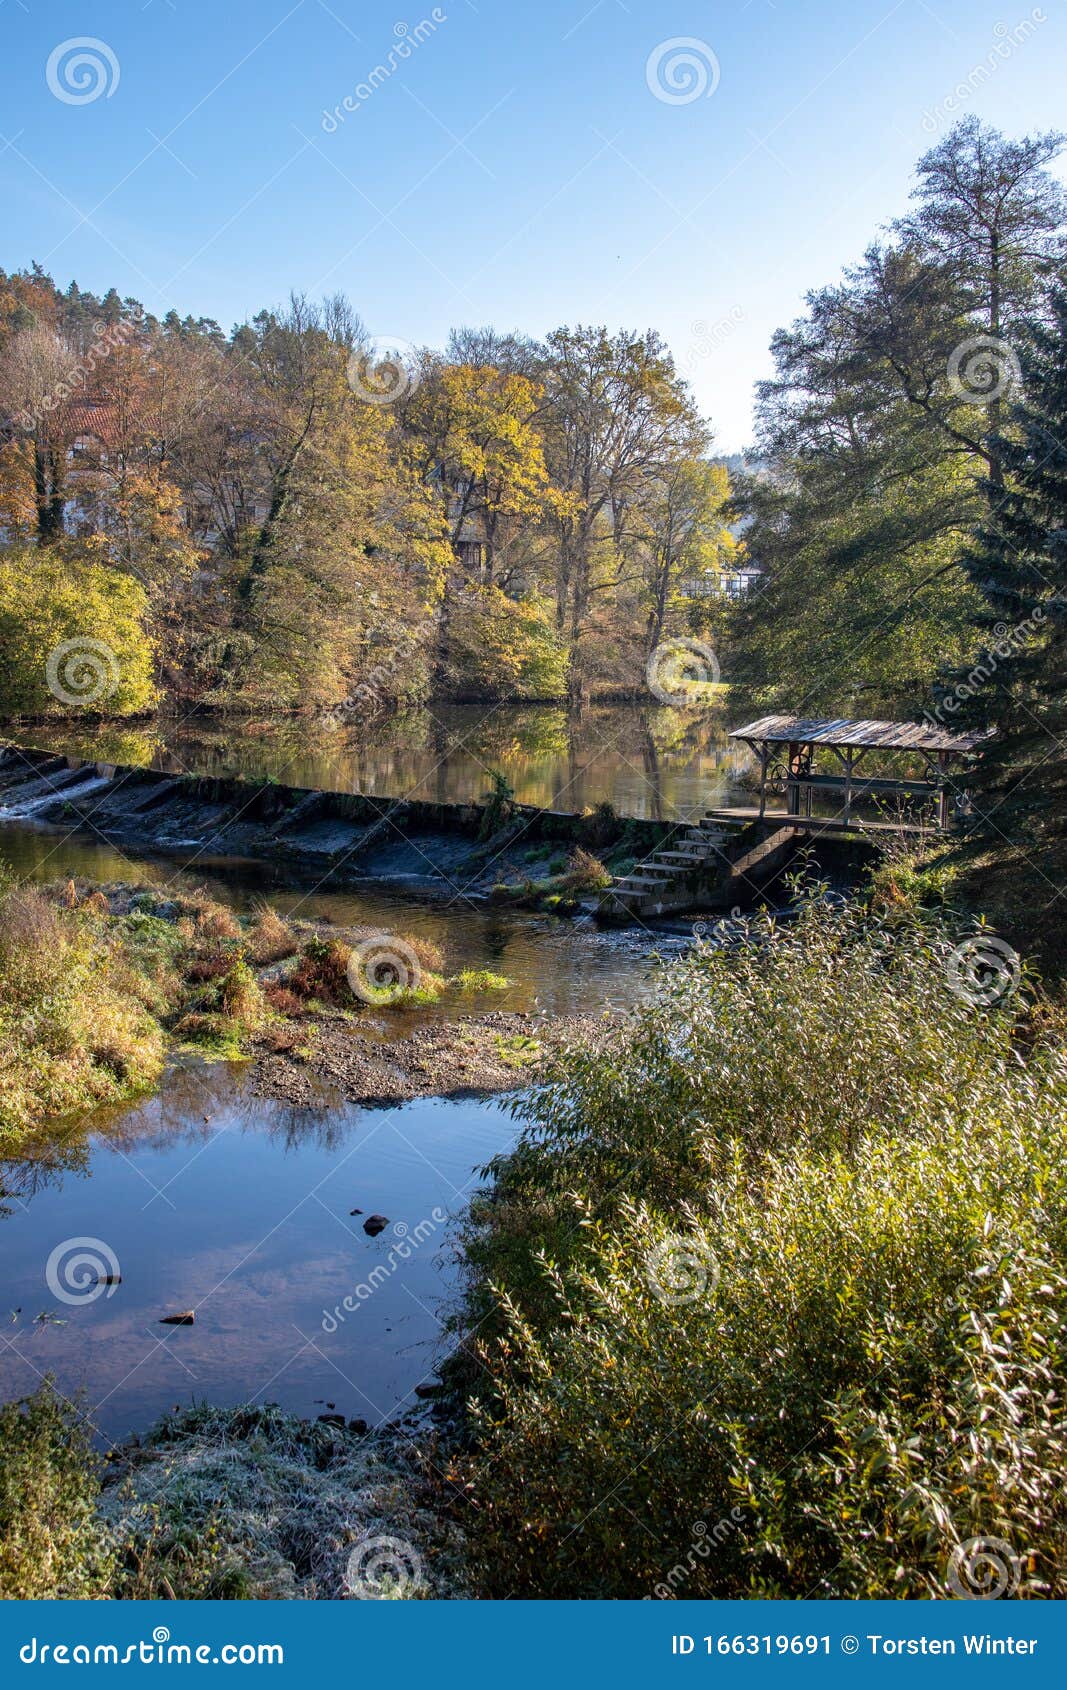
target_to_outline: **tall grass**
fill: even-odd
[[[117,954],[101,935],[93,916],[63,910],[32,888],[12,888],[0,900],[0,1144],[12,1143],[41,1119],[121,1098],[151,1085],[159,1077],[163,1058],[163,1033],[145,1005],[146,981],[131,989],[129,960]]]
[[[1063,1402],[1067,1381],[1067,1069],[1061,1047],[1035,1027],[1019,997],[993,1008],[973,1007],[950,990],[945,964],[956,936],[938,924],[899,920],[891,929],[811,899],[790,927],[759,921],[738,949],[705,949],[665,972],[658,999],[638,1012],[625,1048],[566,1056],[546,1086],[520,1103],[525,1132],[472,1221],[466,1372],[476,1450],[470,1461],[478,1574],[485,1594],[555,1596],[939,1596],[981,1581],[985,1539],[1008,1588],[1022,1595],[1066,1595]]]

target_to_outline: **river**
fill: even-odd
[[[455,1230],[486,1161],[509,1144],[518,1128],[504,1101],[426,1099],[375,1110],[323,1098],[320,1106],[296,1109],[253,1097],[246,1065],[183,1059],[170,1067],[157,1097],[54,1126],[39,1137],[33,1158],[0,1165],[0,1267],[6,1298],[0,1348],[0,1399],[25,1395],[51,1373],[65,1395],[78,1394],[102,1445],[145,1427],[164,1410],[194,1401],[273,1401],[305,1416],[335,1411],[379,1425],[416,1410],[415,1386],[428,1380],[441,1353],[441,1322],[460,1287]],[[419,933],[444,945],[450,967],[489,967],[512,981],[507,991],[483,1006],[566,1013],[632,1002],[646,990],[654,965],[649,935],[611,933],[464,901],[444,908],[380,892],[302,895],[245,864],[197,876],[215,895],[242,908],[266,891],[279,909]],[[130,859],[102,841],[10,823],[0,827],[0,859],[25,877],[167,882],[174,869]],[[56,1291],[71,1257],[84,1250],[121,1281],[68,1301]],[[387,1229],[371,1239],[354,1209],[386,1215]],[[389,1021],[393,1036],[405,1036],[430,1009]],[[161,1315],[196,1308],[193,1326],[160,1325]],[[668,955],[685,941],[660,936],[655,946]]]
[[[140,764],[172,773],[268,778],[293,786],[454,803],[467,803],[486,795],[493,773],[503,774],[519,802],[575,813],[609,801],[624,815],[663,820],[727,803],[749,754],[728,739],[728,725],[747,719],[742,704],[731,697],[730,711],[696,714],[630,704],[590,707],[577,716],[550,706],[462,706],[438,703],[374,721],[313,717],[260,720],[199,715],[158,717],[145,724],[86,727],[61,723],[33,724],[9,732],[22,745],[52,750],[78,759]]]

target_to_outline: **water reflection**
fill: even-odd
[[[550,706],[460,706],[436,704],[368,722],[326,723],[317,718],[256,719],[216,717],[160,718],[147,727],[40,725],[13,734],[19,741],[81,759],[136,763],[169,772],[272,779],[288,785],[458,803],[484,797],[493,772],[503,773],[521,802],[575,812],[609,801],[622,813],[645,817],[670,817],[699,805],[726,803],[741,757],[726,735],[743,706],[735,702],[704,715],[633,705],[592,706],[576,716]]]
[[[293,1107],[254,1097],[247,1065],[183,1059],[170,1068],[158,1095],[53,1126],[36,1137],[32,1157],[0,1166],[0,1276],[14,1317],[0,1335],[0,1401],[28,1393],[51,1371],[66,1394],[84,1389],[102,1442],[141,1428],[177,1402],[271,1400],[310,1416],[329,1398],[347,1415],[378,1423],[414,1408],[414,1387],[432,1373],[444,1309],[459,1283],[450,1223],[465,1210],[483,1166],[512,1140],[517,1127],[504,1101],[419,1099],[392,1109],[323,1102],[323,1107]],[[498,966],[512,978],[504,1004],[569,1012],[634,1001],[646,990],[652,965],[648,935],[583,933],[563,924],[460,907],[450,911],[400,905],[408,926],[441,937],[452,966]],[[72,1306],[58,1300],[45,1274],[53,1250],[77,1239],[100,1240],[118,1261],[122,1282]],[[388,903],[346,895],[311,901],[312,908],[339,921],[387,917]],[[374,1293],[331,1329],[323,1314],[369,1283]],[[376,1019],[379,1037],[405,1036],[419,1020],[383,1014]],[[387,1230],[370,1239],[355,1211],[387,1215]],[[192,1328],[160,1326],[161,1315],[195,1308]],[[663,951],[685,944],[682,936],[656,941]]]
[[[0,1269],[10,1312],[0,1346],[0,1400],[28,1393],[51,1371],[65,1394],[83,1391],[101,1440],[122,1436],[179,1402],[272,1400],[312,1417],[327,1398],[350,1416],[381,1422],[415,1408],[414,1387],[432,1372],[443,1304],[456,1288],[449,1228],[477,1183],[476,1169],[510,1140],[515,1126],[498,1105],[420,1100],[393,1110],[305,1110],[265,1103],[251,1096],[239,1068],[175,1069],[158,1098],[89,1122],[77,1142],[58,1128],[43,1141],[34,1160],[1,1170],[9,1214],[0,1226]],[[122,1281],[73,1298],[60,1295],[47,1272],[49,1258],[72,1241],[99,1241],[101,1260],[116,1264]],[[374,1291],[340,1327],[323,1328],[323,1316],[362,1283]],[[372,1239],[353,1210],[385,1213],[390,1225]],[[191,1327],[161,1326],[162,1315],[189,1308],[197,1313]]]

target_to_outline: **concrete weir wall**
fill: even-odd
[[[636,853],[655,849],[672,833],[675,823],[619,818],[604,810],[582,815],[516,804],[508,824],[492,841],[483,838],[487,806],[314,790],[239,778],[179,775],[128,765],[78,762],[56,754],[9,745],[0,746],[0,820],[32,819],[34,823],[84,828],[126,847],[203,858],[240,857],[301,864],[331,877],[429,879],[463,872],[466,879],[478,875],[479,860],[507,847],[513,837],[519,850],[540,839],[604,850],[624,838]]]

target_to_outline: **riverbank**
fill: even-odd
[[[988,973],[989,938],[963,918],[908,897],[899,877],[869,900],[841,906],[814,890],[785,925],[759,915],[729,949],[703,945],[664,969],[656,994],[613,1025],[603,1042],[564,1041],[520,1098],[521,1138],[489,1161],[490,1185],[473,1189],[462,1236],[464,1295],[453,1311],[451,1344],[397,1419],[370,1442],[344,1402],[323,1403],[320,1423],[250,1407],[179,1414],[124,1450],[86,1516],[102,1529],[134,1519],[123,1566],[97,1593],[359,1595],[343,1583],[358,1546],[385,1537],[390,1587],[370,1594],[506,1597],[941,1597],[971,1593],[976,1545],[994,1540],[1006,1595],[1062,1597],[1067,1374],[1067,1065],[1062,1008],[1024,974]],[[416,1229],[322,1313],[317,1348],[399,1284],[438,1222]],[[67,1433],[57,1479],[96,1486],[98,1462]],[[344,1173],[345,1201],[368,1196],[363,1157]],[[80,1578],[97,1551],[71,1544],[70,1561]],[[9,1494],[19,1501],[19,1464],[5,1462]],[[437,1432],[419,1398],[431,1397],[443,1417]],[[367,1503],[381,1481],[391,1509]]]
[[[0,1406],[0,1599],[81,1598],[128,1600],[442,1599],[466,1596],[464,1536],[441,1503],[446,1487],[438,1438],[430,1428],[378,1432],[298,1419],[269,1404],[219,1410],[203,1405],[167,1416],[142,1436],[111,1449],[102,1463],[89,1446],[79,1408],[45,1387],[30,1402]]]
[[[567,1045],[580,1044],[592,1050],[611,1037],[613,1021],[604,1015],[553,1017],[522,1012],[495,1012],[426,1026],[408,1037],[383,1044],[379,1037],[354,1035],[349,1025],[322,1016],[309,1026],[290,1027],[260,1035],[253,1044],[254,1069],[251,1084],[254,1095],[310,1108],[333,1096],[366,1105],[389,1105],[421,1097],[455,1098],[489,1096],[530,1085]]]
[[[252,1088],[260,1095],[312,1108],[332,1096],[369,1104],[428,1097],[489,1095],[525,1084],[571,1038],[594,1044],[603,1033],[599,1017],[496,1012],[489,1007],[510,982],[492,970],[467,967],[451,973],[440,947],[416,933],[281,916],[265,902],[242,915],[199,890],[119,882],[100,885],[72,879],[40,888],[11,885],[0,893],[0,1025],[8,1050],[0,1071],[0,1149],[10,1156],[46,1118],[131,1098],[158,1083],[166,1058],[184,1048],[252,1064]],[[442,1018],[420,1026],[420,1011],[439,1009]]]

